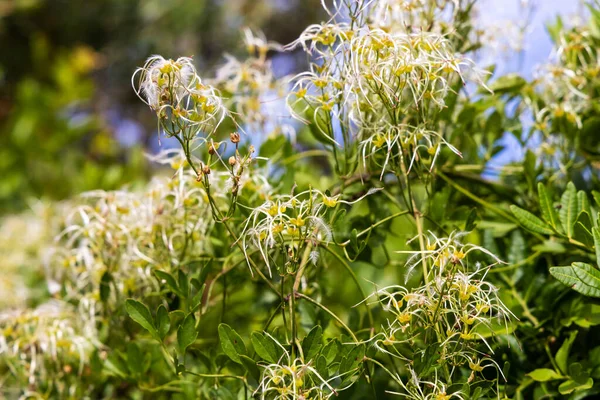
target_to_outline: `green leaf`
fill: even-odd
[[[579,213],[574,229],[574,238],[590,247],[593,247],[593,239],[591,230],[593,225],[591,216],[584,210]]]
[[[556,354],[555,359],[556,363],[563,373],[566,374],[568,373],[567,368],[569,354],[573,343],[578,333],[577,331],[572,331],[567,339],[565,340]]]
[[[340,350],[340,348],[339,350],[340,345],[337,339],[331,339],[325,346],[322,350],[321,353],[325,358],[327,362],[327,365],[331,364],[336,358]]]
[[[566,249],[564,245],[557,241],[547,240],[542,243],[532,247],[533,251],[539,251],[544,253],[559,254],[565,253]]]
[[[592,365],[596,367],[600,366],[600,346],[595,346],[592,350],[588,352],[588,358]]]
[[[350,241],[353,246],[354,250],[358,252],[359,248],[358,243],[358,233],[357,229],[353,229],[350,233]]]
[[[508,376],[508,373],[510,369],[510,365],[511,366],[509,361],[505,361],[502,369],[502,373],[504,376]]]
[[[598,228],[592,228],[592,232],[596,256],[596,261],[598,266],[600,267],[600,229]]]
[[[279,358],[278,352],[276,346],[277,346],[271,338],[264,334],[259,332],[253,332],[251,335],[251,342],[256,353],[264,360],[270,363],[277,363]]]
[[[600,208],[600,192],[594,190],[593,192],[592,190],[592,196],[598,208],[599,206]]]
[[[488,86],[495,94],[504,94],[509,93],[516,94],[528,83],[525,79],[517,74],[508,74],[498,78],[493,83]]]
[[[118,355],[117,353],[110,353],[106,360],[104,361],[103,366],[105,372],[112,376],[116,376],[121,378],[125,378],[128,374],[127,373],[128,369],[126,364],[124,362]]]
[[[326,359],[323,355],[319,355],[316,362],[315,363],[315,367],[321,376],[327,376],[328,374],[328,370],[327,366],[328,364]]]
[[[551,380],[560,379],[562,376],[554,370],[546,368],[540,368],[542,369],[537,369],[527,374],[529,376],[534,380],[538,382],[545,382]]]
[[[529,251],[527,244],[523,236],[522,231],[517,229],[512,232],[509,240],[510,246],[508,254],[507,260],[509,264],[516,264],[526,259],[527,255]]]
[[[540,219],[534,215],[514,205],[511,205],[510,208],[512,212],[520,223],[527,229],[533,232],[547,235],[551,235],[554,233],[552,229],[549,228],[547,224]]]
[[[169,332],[171,323],[169,314],[164,306],[160,305],[157,310],[156,318],[159,337],[163,340]]]
[[[577,203],[577,194],[575,186],[572,182],[569,182],[566,190],[563,194],[561,198],[561,208],[559,214],[560,219],[567,237],[572,238],[574,233],[574,228],[576,220],[578,214]]]
[[[552,24],[548,24],[546,28],[550,36],[555,43],[560,41],[560,39],[564,32],[564,24],[561,17],[557,15],[556,20],[556,22]]]
[[[243,364],[239,355],[246,355],[246,348],[244,343],[241,337],[228,325],[223,323],[218,326],[219,341],[220,339],[221,346],[225,354],[235,362],[239,364]]]
[[[550,268],[551,275],[564,284],[570,287],[574,290],[584,295],[591,297],[600,297],[600,271],[592,266],[584,263],[576,262],[570,266],[564,267],[554,267]]]
[[[322,327],[318,325],[312,329],[302,342],[302,349],[304,357],[305,362],[308,362],[313,359],[316,354],[318,353],[322,346]]]
[[[100,298],[102,302],[106,302],[108,299],[110,295],[110,283],[112,279],[111,275],[107,270],[103,275],[101,279],[100,286]]]
[[[181,310],[174,310],[169,313],[172,326],[173,325],[177,325],[186,317],[186,313]]]
[[[589,372],[583,368],[582,364],[580,363],[573,363],[569,365],[569,374],[570,378],[576,382],[581,384],[585,383],[590,376]]]
[[[195,341],[198,335],[195,325],[195,319],[193,313],[188,314],[179,327],[177,331],[177,338],[180,349],[182,354],[185,353],[186,349]]]
[[[463,229],[467,232],[474,230],[477,225],[476,221],[478,217],[477,208],[473,208],[470,212],[465,223],[465,229]]]
[[[580,213],[584,211],[588,213],[588,215],[591,215],[591,211],[590,207],[589,200],[586,193],[583,191],[578,191],[577,194],[577,205],[578,213]]]
[[[339,374],[343,375],[358,368],[364,357],[365,351],[365,346],[362,344],[353,347],[341,361],[339,368]],[[343,379],[347,379],[345,375]]]
[[[143,370],[144,362],[144,356],[135,342],[129,342],[127,345],[127,365],[129,370],[132,375],[136,376],[141,374]]]
[[[256,380],[256,382],[260,382],[260,372],[257,365],[255,361],[249,357],[245,355],[240,355],[240,358],[242,362],[242,364],[248,372],[252,378]]]
[[[540,182],[538,185],[538,193],[542,215],[544,219],[550,226],[556,230],[560,229],[559,228],[559,218],[544,184]]]
[[[573,380],[568,380],[564,382],[560,385],[558,389],[561,394],[565,395],[573,392],[574,391],[578,391],[585,390],[589,389],[593,387],[593,378],[589,378],[583,383],[579,383]]]
[[[186,299],[189,295],[189,285],[188,280],[186,275],[182,270],[178,270],[178,282],[180,290],[183,295]]]
[[[158,332],[155,327],[153,319],[148,308],[143,304],[133,299],[127,299],[125,306],[127,312],[131,318],[145,329],[154,337],[158,339],[159,337]]]
[[[524,160],[523,162],[524,174],[523,174],[526,179],[529,188],[533,189],[535,185],[536,178],[538,174],[536,168],[538,158],[532,150],[528,149],[525,154]]]
[[[562,307],[564,310],[564,318],[559,319],[562,325],[568,327],[573,323],[583,328],[589,328],[592,326],[600,325],[600,304],[593,299],[589,299],[581,297],[571,302],[570,301],[567,307]]]
[[[203,295],[207,284],[203,284],[195,295],[194,295],[190,304],[190,312],[194,312],[201,306]]]
[[[430,374],[438,365],[438,361],[440,357],[441,352],[439,343],[432,343],[422,352],[416,354],[414,360],[414,364],[415,372],[420,376],[426,376]]]
[[[321,143],[327,145],[336,145],[335,141],[332,137],[325,133],[328,129],[325,122],[320,122],[326,120],[326,113],[323,111],[317,114],[319,115],[314,119],[314,123],[309,124],[308,127],[314,139],[315,139]]]
[[[480,324],[473,328],[472,332],[476,333],[482,337],[485,338],[495,337],[503,334],[508,335],[513,333],[516,329],[516,324],[512,321],[507,324],[503,324],[502,322],[495,320],[488,324]]]
[[[157,277],[160,281],[164,280],[167,285],[173,292],[183,298],[183,294],[180,290],[174,277],[170,274],[164,271],[159,270],[155,270],[154,272]]]

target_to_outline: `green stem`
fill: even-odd
[[[501,273],[511,271],[519,268],[530,263],[544,253],[541,251],[537,251],[525,259],[517,263],[507,266],[499,268],[491,268],[488,273],[492,274],[495,273]]]
[[[301,293],[295,293],[295,295],[308,301],[321,309],[326,312],[330,315],[347,331],[355,342],[358,343],[359,341],[352,330],[334,313],[326,307],[320,303],[305,295]]]
[[[355,273],[350,266],[343,257],[327,247],[322,247],[337,259],[347,271],[350,275],[360,292],[363,299],[367,298],[366,294],[359,281]],[[374,327],[374,321],[372,313],[370,307],[366,301],[364,302],[368,317],[369,321],[370,329],[370,336],[371,338],[373,333]]]
[[[418,235],[420,250],[422,254],[425,254],[426,249],[425,246],[422,221],[421,214],[416,205],[415,197],[413,195],[409,177],[409,173],[404,162],[404,157],[400,162],[401,168],[405,178],[407,186],[408,198],[410,202],[409,208],[415,220]],[[427,285],[429,283],[428,268],[428,261],[426,257],[422,257],[421,263],[422,263],[424,281]],[[398,179],[400,182],[400,178],[398,175]]]
[[[150,387],[140,384],[138,386],[140,390],[152,393],[163,391],[178,392],[183,392],[179,385],[186,384],[193,384],[193,382],[189,382],[178,380],[172,381],[159,386]]]
[[[292,354],[292,358],[295,358],[296,349],[297,329],[296,323],[295,306],[295,293],[293,289],[289,296],[290,317],[291,329],[291,336]]]
[[[505,211],[498,207],[482,199],[481,197],[477,196],[453,181],[442,172],[438,171],[438,175],[443,179],[451,186],[455,189],[471,199],[476,202],[487,208],[493,212],[514,223],[518,225],[518,221],[511,215]]]
[[[378,361],[374,359],[365,356],[365,360],[370,362],[378,366],[384,370],[392,379],[398,383],[403,386],[403,384],[401,380],[381,363]]]
[[[529,319],[535,327],[538,327],[540,324],[539,320],[534,316],[528,306],[526,301],[522,297],[516,288],[513,282],[503,274],[499,275],[511,289],[511,293],[522,308],[523,310],[523,315]]]
[[[558,372],[562,372],[560,368],[558,366],[552,354],[548,344],[546,343],[545,342],[544,347],[546,352],[554,369]]]
[[[265,324],[264,328],[263,326],[263,331],[267,331],[270,325],[278,313],[282,305],[282,303],[279,303],[278,305]]]
[[[401,216],[405,215],[410,214],[410,211],[406,210],[391,215],[373,224],[369,227],[357,234],[357,238],[362,236],[364,235],[373,229],[387,222],[388,221],[398,217]],[[344,242],[338,245],[344,247],[350,244],[350,240],[348,240]]]
[[[283,159],[279,162],[283,165],[286,165],[305,158],[314,157],[326,157],[330,155],[329,151],[317,149],[313,149],[290,156]]]

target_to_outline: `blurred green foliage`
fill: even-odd
[[[290,1],[276,7],[273,1],[230,0],[226,1],[194,0],[159,1],[117,0],[70,1],[66,0],[15,0],[0,3],[0,48],[9,50],[0,52],[0,136],[3,140],[0,156],[0,214],[22,209],[30,198],[62,199],[70,195],[95,188],[111,189],[148,179],[148,167],[142,154],[156,136],[156,126],[140,113],[144,111],[127,85],[132,72],[148,54],[159,53],[174,56],[181,54],[196,55],[196,61],[206,68],[212,68],[222,61],[222,54],[228,49],[239,48],[241,27],[248,25],[264,30],[273,39],[285,43],[292,40],[309,21],[318,18],[318,1]],[[133,147],[123,146],[115,133],[126,118],[144,122],[142,136]]]

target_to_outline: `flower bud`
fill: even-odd
[[[228,161],[231,166],[234,166],[235,165],[237,161],[235,157],[233,156],[231,156]]]
[[[232,143],[236,144],[240,142],[240,137],[239,133],[235,132],[231,132],[233,133],[230,133],[230,139]]]
[[[211,171],[209,166],[207,165],[205,165],[202,170],[203,174],[208,175],[209,175]]]

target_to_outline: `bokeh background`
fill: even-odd
[[[196,65],[203,75],[211,76],[223,60],[223,53],[244,54],[240,31],[244,26],[263,31],[269,39],[285,44],[294,40],[307,25],[326,19],[318,0],[0,0],[0,215],[18,211],[28,207],[32,199],[61,199],[89,189],[112,189],[145,181],[154,171],[144,156],[144,152],[156,152],[159,145],[154,116],[136,97],[130,86],[131,73],[151,54],[160,54],[166,57],[194,56]],[[498,53],[478,55],[484,63],[499,62],[499,72],[519,71],[529,78],[534,74],[536,64],[545,61],[551,53],[551,43],[544,26],[558,15],[575,16],[582,9],[578,0],[540,0],[536,3],[519,0],[481,0],[480,17],[484,27],[495,27],[501,36],[506,21],[525,27],[521,51],[499,58]],[[301,53],[272,54],[274,72],[280,77],[303,69],[306,59]],[[498,155],[497,162],[502,163],[519,154],[517,150]]]

